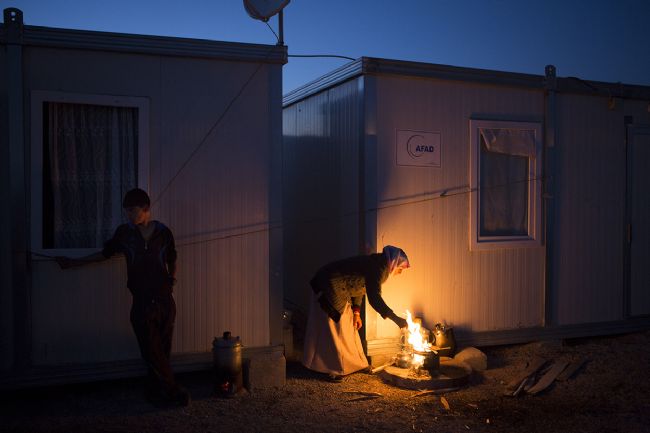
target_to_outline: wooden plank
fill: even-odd
[[[342,391],[342,393],[351,394],[357,394],[368,397],[368,396],[373,397],[383,397],[383,394],[382,394],[378,392],[355,391]]]
[[[525,370],[518,375],[512,380],[507,384],[507,390],[511,393],[517,391],[525,380],[530,376],[536,373],[547,363],[546,359],[536,356],[535,356],[525,369]]]
[[[582,366],[586,364],[587,360],[585,359],[581,359],[576,361],[571,362],[567,368],[558,376],[556,380],[561,381],[565,381],[571,378]]]
[[[354,402],[371,400],[379,398],[379,396],[367,395],[369,396],[363,396],[347,400],[349,402]]]
[[[448,393],[457,391],[461,388],[459,387],[454,387],[450,388],[445,388],[433,390],[422,390],[411,396],[411,398],[416,397],[418,397],[430,395],[436,395]]]
[[[555,361],[551,368],[545,373],[537,383],[527,391],[530,394],[536,394],[546,389],[555,379],[567,366],[569,363],[565,361]]]
[[[523,380],[519,387],[510,395],[515,396],[516,396],[523,392],[528,390],[533,386],[535,382],[536,374],[534,373],[529,376]]]
[[[390,361],[382,365],[371,369],[370,372],[372,374],[376,374],[382,371],[387,367],[393,365],[393,360],[391,359]]]

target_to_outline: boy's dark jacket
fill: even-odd
[[[172,278],[168,271],[167,265],[175,263],[177,255],[173,236],[170,229],[158,221],[154,220],[155,228],[150,240],[145,241],[137,227],[130,223],[120,225],[116,230],[113,237],[105,243],[102,253],[106,259],[117,253],[123,253],[126,261],[128,278],[127,285],[133,296],[135,301],[145,301],[157,298],[163,298],[168,296],[172,293],[173,287]]]

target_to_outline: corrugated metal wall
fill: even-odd
[[[623,318],[624,286],[623,264],[624,256],[623,245],[625,206],[625,127],[622,112],[615,110],[609,110],[607,98],[573,95],[559,95],[557,117],[558,128],[556,154],[555,228],[556,232],[553,252],[555,275],[553,284],[557,305],[555,305],[558,325],[618,320]]]
[[[59,363],[98,362],[137,358],[139,354],[137,343],[133,336],[129,319],[131,296],[125,287],[126,269],[121,258],[104,263],[64,272],[53,261],[37,261],[33,263],[32,298],[31,308],[32,314],[32,358],[34,365],[42,365]]]
[[[161,200],[160,213],[175,231],[179,256],[179,287],[176,299],[180,320],[177,329],[177,350],[183,352],[208,350],[213,337],[227,329],[240,336],[247,346],[269,345],[269,239],[267,230],[269,225],[270,151],[268,71],[263,68],[222,120],[219,126]],[[181,162],[185,161],[257,66],[253,64],[192,61],[176,58],[166,58],[162,66],[160,150],[151,149],[160,159],[160,170],[152,169],[152,191],[160,191],[178,171]],[[156,160],[152,158],[152,166],[156,168]]]
[[[455,82],[378,76],[376,88],[376,134],[377,158],[376,179],[367,179],[368,188],[376,184],[377,210],[377,250],[388,244],[402,247],[411,259],[412,269],[385,283],[384,298],[397,313],[402,315],[407,308],[423,319],[425,326],[431,327],[437,322],[445,322],[454,326],[457,331],[500,330],[543,325],[544,315],[544,247],[482,251],[469,251],[469,194],[465,193],[469,184],[469,118],[532,121],[543,121],[543,93],[538,91]],[[440,132],[442,139],[441,168],[396,166],[396,129]],[[371,340],[397,336],[398,330],[392,322],[378,319],[369,308],[367,339]],[[449,197],[435,198],[445,190]]]
[[[213,337],[228,329],[248,346],[269,345],[269,192],[271,140],[269,116],[274,108],[280,109],[280,101],[270,101],[269,86],[280,86],[281,75],[270,72],[281,65],[264,65],[202,147],[153,207],[153,217],[166,223],[174,231],[179,255],[179,282],[174,292],[178,311],[174,340],[174,352],[209,351]],[[259,64],[183,58],[29,48],[25,50],[26,89],[53,90],[81,93],[150,97],[150,196],[155,201],[253,72]],[[35,261],[33,268],[32,318],[33,360],[35,364],[102,361],[139,357],[128,317],[130,296],[125,286],[124,266],[121,260],[113,261],[79,270],[61,271],[50,261]]]
[[[650,124],[642,126],[630,127],[628,138],[628,198],[629,220],[630,224],[629,239],[630,256],[629,265],[630,276],[629,281],[630,297],[629,314],[633,316],[650,315],[650,273],[648,269],[650,262],[650,227],[647,223],[650,219],[650,202],[647,189],[650,184],[650,173],[647,169],[650,165]]]
[[[13,360],[13,288],[11,278],[12,257],[11,252],[11,233],[10,212],[0,212],[0,370],[9,369]],[[9,137],[7,120],[8,116],[6,103],[7,99],[7,72],[8,68],[5,49],[0,49],[0,202],[5,203],[10,203],[10,196]]]
[[[358,172],[359,166],[359,146],[361,130],[361,101],[362,91],[360,79],[354,79],[285,108],[283,114],[284,158],[283,201],[284,229],[285,298],[290,306],[307,313],[311,290],[309,282],[315,271],[329,261],[348,256],[358,254],[359,194]]]
[[[625,321],[642,309],[629,303],[645,297],[638,292],[630,293],[630,253],[645,259],[645,250],[631,251],[626,239],[626,194],[631,190],[626,177],[625,122],[638,126],[650,125],[647,101],[602,96],[607,93],[597,82],[593,90],[601,96],[587,96],[571,86],[572,80],[563,80],[555,104],[545,99],[542,81],[529,77],[516,77],[458,68],[458,75],[438,67],[376,59],[346,72],[351,75],[370,71],[362,76],[361,131],[364,135],[359,144],[361,163],[340,169],[337,146],[325,148],[336,112],[331,112],[330,96],[342,86],[331,81],[341,79],[341,69],[287,96],[293,104],[284,109],[285,163],[285,208],[298,219],[338,207],[332,193],[345,184],[340,179],[361,179],[359,202],[365,218],[358,226],[372,249],[378,251],[390,244],[405,248],[413,268],[384,284],[384,299],[400,315],[408,308],[429,327],[440,321],[453,325],[461,339],[500,343],[527,341],[534,338],[589,335],[639,329],[646,320]],[[535,122],[554,135],[555,147],[545,149],[544,170],[552,170],[551,194],[544,198],[552,214],[541,216],[551,229],[550,252],[545,246],[469,251],[470,119]],[[286,232],[287,245],[300,246],[291,260],[292,248],[285,249],[285,255],[291,262],[285,282],[293,295],[311,276],[314,270],[328,260],[320,247],[315,254],[310,243],[313,238],[335,250],[335,230],[316,225]],[[441,135],[441,168],[397,166],[396,130],[435,132]],[[370,355],[383,355],[394,350],[398,330],[391,321],[384,321],[367,305],[363,331]],[[627,95],[643,95],[643,89],[628,88]],[[410,66],[416,76],[409,76]]]

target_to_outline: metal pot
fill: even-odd
[[[414,353],[423,357],[424,358],[422,367],[421,368],[426,370],[432,375],[436,373],[439,369],[440,365],[440,361],[439,356],[436,352],[430,351],[423,352],[415,351]]]
[[[400,368],[410,368],[412,363],[412,353],[409,352],[403,349],[397,354],[395,364]]]

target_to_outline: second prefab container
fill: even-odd
[[[297,309],[308,310],[310,277],[320,266],[335,259],[382,249],[387,244],[405,249],[413,268],[384,284],[383,298],[399,315],[411,310],[430,330],[437,322],[453,325],[462,344],[510,343],[538,338],[601,334],[648,327],[648,319],[641,317],[650,313],[649,277],[641,271],[650,261],[648,250],[650,214],[640,192],[650,181],[641,167],[649,163],[650,88],[558,78],[550,65],[543,75],[518,74],[362,57],[284,96],[284,206],[285,298]],[[394,351],[398,331],[392,322],[383,320],[367,304],[363,332],[368,354],[375,357]]]

